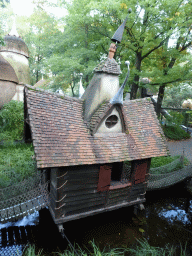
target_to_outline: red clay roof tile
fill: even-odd
[[[31,86],[25,86],[25,99],[27,103],[27,108],[31,129],[33,142],[38,168],[53,167],[76,165],[109,163],[117,161],[132,160],[167,155],[167,149],[164,136],[155,113],[152,102],[148,99],[141,99],[124,102],[122,109],[123,116],[128,133],[95,134],[91,135],[88,125],[92,131],[112,105],[108,103],[104,105],[97,111],[88,124],[83,120],[83,100],[65,96],[63,97],[37,89],[34,90]]]

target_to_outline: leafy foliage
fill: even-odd
[[[172,157],[168,156],[170,157],[162,157],[152,158],[152,161],[150,169],[150,173],[153,174],[164,174],[173,172],[181,169],[186,165],[190,164],[189,160],[185,157],[184,156],[183,162],[180,158],[180,156],[176,156]]]
[[[37,171],[36,167],[36,163],[34,159],[34,153],[33,146],[30,144],[6,143],[4,145],[0,145],[0,188],[6,187],[10,185],[23,180],[28,177],[33,176],[36,172]]]
[[[160,157],[156,157],[152,158],[151,162],[151,166],[149,167],[154,168],[166,165],[179,158],[181,156],[170,156],[164,157],[166,156],[162,156]]]
[[[20,102],[12,100],[13,101],[11,101],[3,106],[3,107],[0,111],[0,140],[8,140],[6,141],[15,140],[21,140],[23,137],[24,117],[23,102]]]
[[[146,239],[142,239],[144,240],[138,240],[138,246],[137,244],[136,248],[129,248],[128,251],[133,256],[171,256],[178,255],[176,250],[177,249],[172,246],[168,245],[164,248],[159,247],[151,246]],[[187,255],[186,251],[186,247],[184,250],[181,246],[180,252],[179,256],[180,255],[184,256]]]
[[[131,63],[131,75],[125,91],[131,90],[131,99],[136,97],[139,86],[145,86],[140,84],[140,78],[149,77],[151,81],[151,86],[158,90],[159,87],[168,85],[168,84],[189,79],[191,67],[190,54],[186,51],[191,44],[192,37],[191,34],[191,18],[192,2],[183,0],[174,0],[170,2],[162,0],[158,2],[154,0],[146,1],[130,1],[118,0],[114,2],[107,0],[101,1],[91,0],[74,0],[70,1],[60,0],[55,6],[63,7],[67,10],[67,14],[60,18],[55,17],[47,11],[47,6],[50,5],[50,1],[44,0],[35,0],[36,7],[35,12],[28,18],[18,17],[17,20],[18,31],[28,45],[30,53],[30,66],[32,78],[32,84],[36,83],[44,74],[44,78],[51,80],[50,85],[54,90],[61,89],[66,92],[70,87],[74,96],[78,96],[75,87],[77,87],[79,79],[78,74],[83,73],[83,83],[86,88],[92,76],[92,72],[94,68],[101,59],[107,56],[110,40],[115,31],[125,18],[130,7],[132,11],[126,24],[122,42],[119,46],[116,55],[116,60],[122,63],[122,69],[123,73],[120,77],[120,84],[124,79],[127,70],[124,61],[128,59]],[[160,97],[159,100],[162,100],[164,93],[159,93]]]
[[[97,247],[94,241],[90,241],[91,247],[92,247],[92,250],[88,250],[88,249],[86,251],[81,249],[78,245],[74,247],[77,247],[76,252],[74,250],[73,248],[67,249],[63,253],[57,253],[58,255],[60,255],[60,256],[74,256],[77,255],[78,252],[78,255],[81,255],[81,256],[120,256],[120,255],[125,255],[124,253],[125,253],[126,249],[119,249],[119,248],[108,249],[108,250],[105,249],[102,251],[99,248],[98,246]],[[36,256],[37,255],[38,256],[42,255],[42,251],[38,253],[38,255],[35,253],[35,246],[34,245],[33,246],[31,245],[27,248],[27,250],[25,251],[24,256]],[[86,252],[88,250],[89,252],[88,253]]]
[[[100,249],[95,245],[94,241],[90,242],[93,248],[93,252],[89,252],[88,254],[79,247],[78,248],[78,254],[84,256],[106,256],[127,255],[127,253],[134,256],[176,256],[177,254],[176,248],[172,247],[168,245],[164,248],[151,246],[146,239],[142,239],[144,240],[138,240],[138,243],[135,248],[119,249],[113,249],[109,250],[109,252],[100,251]],[[39,250],[38,254],[35,253],[35,246],[29,245],[29,248],[25,251],[24,256],[39,256],[43,255],[41,250],[40,252]],[[69,250],[65,250],[65,252],[61,253],[57,253],[58,255],[63,256],[73,256],[77,255],[72,248]],[[179,255],[183,256],[187,256],[186,247],[186,245],[184,249],[181,246],[180,250],[180,254]]]
[[[4,45],[4,38],[3,40],[4,31],[6,28],[6,22],[5,22],[8,18],[10,13],[9,12],[8,7],[8,3],[11,1],[9,0],[0,0],[0,46],[3,45]]]
[[[191,137],[190,134],[185,131],[179,126],[175,126],[171,125],[169,126],[165,125],[167,126],[163,126],[163,130],[166,137],[172,140],[178,140],[187,139]]]
[[[192,98],[192,86],[188,84],[179,84],[178,86],[174,86],[168,87],[165,89],[165,96],[163,102],[163,106],[166,107],[181,108],[181,106],[184,100]]]

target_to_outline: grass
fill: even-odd
[[[156,157],[152,158],[151,162],[151,166],[149,167],[154,168],[155,168],[166,165],[172,162],[181,157],[182,156],[178,155],[176,156],[164,156]],[[184,165],[188,165],[189,163],[188,159],[185,156],[184,158]]]
[[[175,256],[177,255],[184,256],[188,256],[186,249],[187,245],[186,243],[184,250],[181,245],[180,247],[180,251],[178,255],[178,249],[177,251],[173,246],[168,245],[164,248],[156,247],[150,245],[146,239],[142,239],[144,240],[137,240],[137,244],[133,248],[129,248],[123,249],[119,248],[106,250],[105,249],[102,251],[95,245],[94,241],[90,243],[92,247],[92,249],[87,252],[83,251],[79,246],[77,247],[76,253],[73,249],[68,249],[66,250],[62,253],[56,253],[53,255],[66,256],[77,256],[77,252],[79,256],[118,256],[122,255],[141,256]],[[26,250],[23,255],[24,256],[44,256],[44,255],[40,249],[36,254],[36,250],[34,245],[30,245]],[[22,256],[18,254],[17,254],[17,256]]]
[[[191,137],[190,134],[185,131],[179,126],[170,126],[172,125],[168,126],[167,125],[162,127],[164,132],[165,136],[171,140],[176,140],[189,139]]]
[[[167,156],[155,157],[151,159],[150,173],[153,174],[163,174],[168,173],[182,169],[185,166],[191,163],[189,161],[185,156],[182,164],[182,162],[175,163],[174,161],[180,158],[182,156],[178,155],[176,156]],[[168,165],[172,163],[173,162],[174,162],[173,165]],[[157,167],[163,167],[161,168],[160,168]],[[157,168],[159,169],[153,169],[156,168]],[[164,167],[165,165],[166,167],[166,168]],[[169,166],[166,166],[167,165]]]
[[[182,256],[186,256],[188,255],[186,251],[186,245],[184,249],[180,245],[180,250],[179,254],[173,246],[168,245],[164,248],[156,247],[149,245],[148,241],[145,239],[141,240],[138,240],[138,245],[134,248],[129,248],[128,251],[133,256],[174,256],[178,255]]]
[[[105,249],[102,251],[100,250],[98,246],[96,246],[94,241],[91,241],[90,243],[92,248],[90,250],[86,248],[86,251],[81,249],[77,244],[76,248],[77,247],[74,251],[74,248],[67,249],[62,253],[56,253],[56,255],[61,256],[78,256],[76,255],[83,256],[121,256],[125,255],[125,251],[128,249],[119,248]],[[36,249],[34,245],[29,245],[29,246],[25,251],[23,255],[24,256],[43,256],[45,255],[41,252],[43,251],[42,249],[37,252],[37,255],[36,253]],[[20,255],[18,254],[18,256],[22,256]]]
[[[32,144],[28,144],[20,143],[21,144],[13,143],[5,143],[2,145],[0,145],[0,188],[3,188],[8,186],[12,184],[23,180],[28,177],[33,176],[36,172],[37,171],[36,167],[36,163],[34,157],[34,152]]]

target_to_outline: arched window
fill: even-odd
[[[105,124],[107,128],[111,128],[115,126],[116,125],[118,121],[118,117],[116,115],[112,115],[110,116],[109,116],[105,122]]]

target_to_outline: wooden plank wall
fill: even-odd
[[[111,206],[122,203],[130,201],[129,200],[130,187],[126,187],[124,188],[123,188],[111,190],[108,193],[107,206]]]
[[[99,166],[95,165],[90,166],[81,166],[69,167],[58,169],[56,169],[56,176],[61,178],[56,178],[56,184],[55,188],[52,182],[51,185],[51,208],[55,214],[55,218],[60,218],[74,214],[78,214],[84,212],[92,210],[99,209],[105,205],[106,196],[106,192],[98,193],[97,188],[99,176]],[[52,168],[51,173],[55,172]]]
[[[51,177],[50,192],[51,200],[50,205],[52,214],[54,214],[54,219],[64,219],[70,216],[84,213],[96,210],[105,209],[109,207],[125,203],[135,201],[139,199],[144,199],[146,190],[146,182],[138,184],[134,184],[134,168],[130,178],[132,182],[132,186],[125,187],[102,192],[98,192],[97,188],[99,179],[99,175],[100,165],[90,165],[88,166],[76,166],[72,167],[52,168],[51,171]]]

